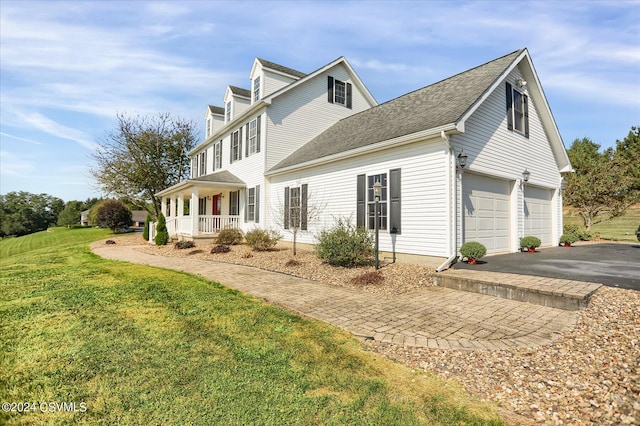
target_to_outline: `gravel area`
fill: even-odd
[[[463,383],[472,394],[498,403],[506,423],[516,425],[537,424],[560,425],[640,425],[640,292],[636,291],[602,287],[594,295],[587,309],[579,312],[575,327],[552,343],[531,350],[475,351],[441,350],[406,347],[373,341],[364,342],[370,350],[414,368],[432,372],[446,379],[455,379]],[[375,270],[371,267],[350,269],[330,267],[319,262],[312,252],[299,251],[295,259],[289,249],[267,252],[252,252],[247,246],[234,246],[229,254],[210,254],[211,243],[192,249],[178,250],[170,246],[161,247],[147,246],[139,248],[144,252],[166,256],[197,256],[204,259],[248,265],[379,294],[400,294],[433,284],[433,268],[404,264],[384,264],[381,271],[385,279],[380,284],[366,286],[354,284],[353,278]],[[139,235],[113,238],[119,244],[139,244],[143,242]],[[290,265],[293,258],[299,265]]]

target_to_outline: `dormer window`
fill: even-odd
[[[231,101],[230,101],[225,104],[225,119],[227,123],[231,121]]]
[[[524,93],[513,87],[510,83],[506,83],[506,98],[507,120],[508,129],[522,134],[528,138],[529,134],[528,100],[528,96]]]
[[[253,82],[253,92],[254,102],[258,102],[256,101],[260,100],[260,76],[259,76],[255,78]]]
[[[343,105],[350,109],[352,108],[352,84],[335,79],[328,75],[328,102],[336,104]]]
[[[208,138],[211,134],[211,119],[209,118],[207,120],[207,124],[206,135]]]

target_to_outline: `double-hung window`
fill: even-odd
[[[528,96],[515,88],[508,82],[506,84],[506,98],[507,120],[508,129],[514,131],[524,134],[525,137],[529,137],[529,125],[528,102]]]
[[[343,105],[350,109],[352,108],[352,84],[350,83],[341,81],[332,77],[333,76],[328,76],[328,102],[334,104]]]
[[[202,176],[206,174],[206,152],[207,151],[203,152],[199,155],[200,159],[199,164],[199,176]]]
[[[231,155],[230,162],[239,161],[242,157],[242,127],[231,134]]]
[[[389,230],[390,233],[397,234],[401,234],[401,206],[400,202],[401,186],[401,169],[391,169],[388,174],[384,173],[369,175],[357,175],[357,195],[356,226],[372,230],[375,229],[376,203],[374,192],[374,186],[378,181],[381,186],[381,193],[378,202],[378,225],[380,230]]]
[[[284,229],[294,229],[307,230],[308,214],[308,210],[307,206],[308,200],[308,184],[304,184],[299,187],[286,187],[284,194]]]
[[[222,139],[214,144],[213,150],[214,156],[214,165],[213,170],[217,170],[222,168]]]
[[[229,214],[235,216],[239,215],[239,207],[240,191],[231,191],[229,194]]]
[[[245,222],[250,221],[257,223],[259,222],[259,210],[260,190],[260,186],[258,185],[254,188],[247,188],[246,193]]]
[[[260,98],[260,76],[259,76],[255,78],[253,82],[253,88],[254,102],[257,102]]]
[[[225,108],[225,115],[226,123],[229,123],[231,120],[231,101],[230,101],[226,103]]]
[[[202,197],[204,198],[199,198],[198,207],[198,214],[201,215],[206,215],[206,197]]]

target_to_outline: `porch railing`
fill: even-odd
[[[231,227],[235,228],[239,227],[239,216],[221,215],[200,215],[199,218],[199,227],[198,229],[200,233],[216,233],[223,229],[227,227]]]

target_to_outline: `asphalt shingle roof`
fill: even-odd
[[[273,171],[385,141],[457,122],[475,103],[492,84],[516,58],[523,50],[518,50],[502,57],[397,98],[341,120],[307,143],[272,168]]]
[[[217,172],[211,174],[191,179],[189,180],[194,181],[211,182],[232,184],[245,185],[245,182],[244,182],[233,174],[228,171],[225,170]]]
[[[306,74],[296,70],[283,66],[261,58],[257,58],[264,67],[268,68],[288,74],[296,77],[301,78],[305,76]]]
[[[231,85],[227,87],[229,87],[232,93],[238,95],[250,98],[251,97],[251,93],[250,90],[242,88],[235,86],[231,86]]]
[[[220,107],[209,105],[209,110],[214,114],[224,115],[225,111],[226,110],[222,107]]]

